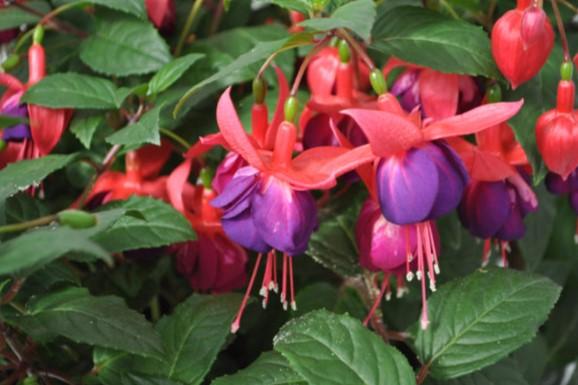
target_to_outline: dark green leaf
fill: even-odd
[[[124,89],[119,89],[109,80],[91,76],[72,73],[63,73],[48,76],[30,88],[23,97],[22,101],[43,106],[54,108],[97,109],[112,109],[119,108],[128,94],[128,90]]]
[[[11,127],[17,125],[21,123],[27,123],[27,119],[24,118],[7,115],[0,115],[0,129]]]
[[[127,211],[136,211],[141,217],[133,215],[125,215],[116,222],[111,227],[93,238],[111,252],[117,252],[134,249],[158,247],[194,239],[195,235],[188,221],[177,211],[171,206],[162,201],[149,198],[133,197],[123,202],[115,202],[108,206],[112,208],[121,208]]]
[[[47,226],[34,231],[30,231],[10,240],[0,244],[0,275],[29,272],[42,266],[66,254],[74,251],[88,254],[112,263],[112,259],[107,251],[91,240],[92,236],[111,226],[122,214],[123,210],[108,210],[97,215],[98,224],[94,228],[84,229],[73,229],[66,226]]]
[[[299,24],[319,31],[327,31],[342,28],[346,28],[351,30],[365,40],[370,38],[372,29],[376,16],[375,6],[373,0],[356,0],[339,7],[330,17],[324,18],[316,18],[305,20]]]
[[[296,373],[292,370],[287,361],[283,356],[275,352],[265,352],[255,361],[248,367],[235,373],[235,374],[218,378],[211,383],[211,385],[306,385],[307,383]]]
[[[145,6],[144,0],[88,0],[92,3],[100,5],[116,10],[125,12],[136,16],[142,19],[147,19],[147,14]]]
[[[39,16],[25,11],[13,6],[9,6],[4,8],[0,8],[0,30],[4,30],[13,28],[17,28],[22,25],[35,23],[41,20]],[[31,8],[34,9],[40,13],[44,14],[50,11],[50,6],[45,1],[37,0],[27,1],[26,5]]]
[[[271,0],[271,4],[272,3],[284,8],[297,11],[302,13],[307,14],[310,9],[310,5],[309,1],[303,0]]]
[[[385,384],[408,385],[416,383],[413,371],[404,356],[393,347],[384,343],[377,335],[368,330],[357,320],[345,315],[337,315],[321,309],[289,322],[279,332],[274,341],[274,348],[288,360],[291,367],[310,384],[349,384],[353,385],[376,384]]]
[[[169,62],[171,58],[168,47],[155,28],[149,23],[130,18],[100,20],[95,32],[81,44],[80,55],[81,60],[95,71],[109,75],[124,76],[144,74],[156,71]]]
[[[44,202],[40,200],[32,198],[30,195],[25,192],[21,192],[8,199],[6,202],[6,217],[7,223],[15,223],[27,221],[47,215],[50,213]]]
[[[128,145],[135,146],[147,143],[156,145],[160,145],[160,137],[159,126],[160,112],[163,106],[157,106],[143,115],[138,122],[129,125],[111,135],[106,138],[106,141],[112,144],[121,145]]]
[[[90,149],[93,137],[98,128],[104,123],[104,117],[99,115],[94,115],[92,116],[80,117],[76,118],[71,122],[70,126],[70,130],[77,138],[83,145],[86,149]]]
[[[529,385],[521,373],[516,361],[508,358],[501,361],[478,372],[453,380],[440,382],[430,381],[429,384],[444,385]],[[538,361],[538,357],[533,358]]]
[[[122,299],[113,296],[97,297],[91,296],[86,288],[69,288],[59,292],[43,295],[36,298],[27,305],[25,314],[16,317],[13,321],[15,325],[31,334],[35,338],[45,339],[55,335],[66,337],[76,342],[115,349],[147,357],[161,357],[163,353],[161,341],[151,324],[140,314],[128,308]]]
[[[498,74],[490,50],[490,42],[487,35],[481,28],[465,22],[452,19],[435,12],[419,7],[404,6],[395,8],[384,14],[377,20],[373,33],[374,48],[384,53],[393,55],[401,59],[412,63],[430,67],[441,72],[480,75],[497,78]]]
[[[150,95],[156,94],[164,91],[170,87],[175,82],[196,62],[205,56],[201,54],[190,54],[185,56],[178,58],[167,64],[158,71],[149,82],[148,93]]]
[[[464,278],[458,279],[442,286],[428,301],[430,324],[426,330],[419,329],[415,342],[421,361],[430,365],[431,374],[436,378],[443,379],[455,378],[483,368],[496,362],[529,341],[535,336],[537,328],[542,324],[559,296],[560,288],[547,278],[507,269],[491,269],[478,271]]]

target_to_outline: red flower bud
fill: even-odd
[[[554,41],[554,34],[550,22],[542,9],[534,6],[528,8],[527,1],[518,0],[518,7],[505,13],[495,24],[492,30],[492,53],[498,67],[514,88],[534,77],[540,70],[546,61],[552,49]]]
[[[160,30],[164,32],[171,32],[174,27],[176,16],[176,12],[174,0],[146,0],[146,6],[148,15],[150,19],[156,27]]]
[[[541,115],[536,124],[536,136],[538,148],[543,159],[549,170],[560,175],[565,180],[578,166],[578,115],[573,110],[575,91],[575,87],[573,81],[559,81],[558,89],[556,109],[548,111]]]

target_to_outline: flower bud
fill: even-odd
[[[370,83],[374,91],[377,95],[381,95],[386,93],[387,91],[387,86],[385,78],[381,70],[374,68],[371,72],[369,77]]]
[[[266,95],[267,87],[266,81],[261,77],[256,77],[253,81],[252,86],[252,90],[254,98],[254,102],[257,104],[263,104],[265,100]]]
[[[40,24],[38,24],[35,29],[33,33],[33,43],[36,44],[42,44],[44,36],[44,31],[45,33],[44,27]]]
[[[346,41],[342,39],[342,40],[339,41],[338,46],[338,50],[340,61],[343,63],[347,63],[349,62],[351,57],[351,53],[349,45]]]
[[[297,114],[298,106],[298,101],[296,97],[294,96],[290,96],[286,101],[284,107],[285,120],[289,122],[294,122]]]
[[[59,223],[70,227],[76,229],[82,229],[94,227],[97,223],[97,219],[95,215],[81,210],[70,209],[68,210],[64,210],[57,214],[57,218]]]

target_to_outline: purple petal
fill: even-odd
[[[290,255],[297,255],[303,253],[307,248],[310,236],[317,226],[317,212],[314,199],[309,192],[301,191],[293,191],[289,185],[271,176],[264,184],[262,190],[253,195],[252,215],[256,226],[262,238],[275,249]]]
[[[271,250],[271,246],[266,243],[260,235],[255,225],[251,214],[251,210],[247,210],[234,218],[224,219],[222,217],[221,222],[223,229],[228,237],[235,242],[240,245],[256,252],[267,252]]]
[[[304,129],[303,141],[302,139],[304,149],[307,149],[322,146],[337,146],[338,142],[331,129],[330,123],[330,116],[327,114],[320,113],[309,119]]]
[[[409,224],[421,222],[428,218],[438,193],[439,185],[438,170],[428,153],[420,149],[412,149],[402,157],[394,156],[381,160],[377,170],[377,185],[379,201],[384,216],[388,221],[398,224]]]
[[[238,154],[233,152],[229,152],[219,165],[216,170],[215,175],[212,181],[212,187],[214,191],[218,194],[222,192],[229,183],[237,171],[241,168],[247,165],[246,161]]]
[[[505,182],[474,182],[467,187],[464,197],[459,209],[460,218],[465,227],[474,235],[484,239],[492,237],[502,228],[509,218],[512,207],[509,193]]]
[[[422,103],[419,96],[419,83],[416,82],[414,85],[401,95],[399,100],[401,105],[405,111],[410,112],[414,110],[418,106]]]
[[[395,81],[391,89],[391,93],[396,96],[399,96],[405,92],[411,87],[417,83],[418,75],[420,71],[418,70],[407,70],[400,75]]]
[[[509,241],[519,239],[523,237],[525,233],[525,227],[521,213],[517,205],[513,205],[507,220],[504,225],[496,235],[495,237],[505,241]]]
[[[30,139],[31,135],[30,130],[27,124],[23,123],[10,127],[2,129],[2,139],[5,141],[15,141],[20,142],[26,139]]]
[[[221,193],[214,199],[210,202],[213,207],[221,208],[225,210],[225,216],[234,216],[245,210],[247,208],[250,197],[255,190],[258,184],[258,171],[251,167],[243,167],[236,172],[234,176]],[[233,211],[233,214],[228,215],[227,211]],[[236,206],[240,206],[240,208],[235,210]]]

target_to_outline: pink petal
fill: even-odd
[[[272,149],[274,145],[278,126],[284,119],[284,108],[285,102],[289,94],[289,86],[286,78],[283,72],[279,67],[275,66],[274,68],[276,72],[278,80],[279,90],[278,98],[273,118],[268,128],[266,136],[266,149]]]
[[[474,179],[480,181],[498,181],[503,180],[515,174],[515,170],[506,162],[501,158],[491,153],[482,151],[476,146],[461,138],[452,138],[448,141],[460,156],[463,161],[468,174]]]
[[[422,134],[417,126],[407,119],[396,114],[388,112],[357,109],[348,109],[341,113],[351,116],[361,128],[367,137],[373,152],[376,156],[383,157],[388,156],[405,151],[418,143],[422,141]]]
[[[506,121],[516,114],[521,108],[523,104],[523,100],[515,102],[504,102],[488,104],[478,107],[462,114],[435,122],[426,127],[423,131],[423,135],[425,140],[429,141],[456,136],[471,134],[478,132]]]
[[[51,109],[34,105],[28,105],[29,118],[31,134],[35,145],[41,156],[49,154],[58,142],[72,115],[72,110],[55,109]]]
[[[137,161],[139,165],[139,172],[144,179],[149,179],[158,176],[162,168],[168,160],[172,152],[173,148],[170,142],[163,139],[160,146],[154,145],[146,145],[137,150],[136,153]]]
[[[185,213],[185,205],[183,199],[183,194],[190,172],[192,163],[192,159],[186,160],[173,170],[166,182],[166,185],[168,197],[171,204],[174,208],[182,213]]]
[[[222,135],[224,139],[233,151],[241,155],[251,166],[262,170],[265,166],[254,145],[249,138],[242,126],[230,96],[230,86],[222,95],[219,100],[217,107],[217,122]]]
[[[421,104],[424,112],[427,117],[437,120],[447,118],[455,115],[458,107],[459,87],[459,79],[458,75],[452,74],[446,74],[429,69],[423,69],[419,76],[419,88]]]

